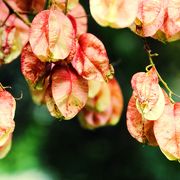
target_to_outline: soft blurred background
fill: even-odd
[[[0,68],[0,82],[5,86],[13,86],[9,90],[17,99],[23,91],[23,98],[17,101],[17,106],[15,119],[16,125],[13,140],[12,148],[7,157],[0,161],[0,180],[32,180],[105,180],[134,179],[143,179],[164,180],[168,179],[175,180],[180,179],[180,166],[178,162],[172,162],[166,159],[159,148],[146,146],[139,143],[131,137],[127,130],[126,123],[126,112],[127,104],[132,92],[130,81],[133,74],[139,71],[144,71],[149,62],[143,47],[143,42],[141,38],[137,36],[128,29],[121,29],[117,30],[108,28],[101,28],[89,15],[89,31],[97,36],[104,43],[110,59],[115,69],[115,75],[121,86],[124,97],[124,110],[120,121],[115,127],[106,127],[91,131],[87,130],[81,128],[76,117],[70,121],[59,121],[51,117],[44,106],[38,106],[33,103],[26,83],[20,71],[20,58],[9,65],[5,65]],[[158,70],[162,76],[174,92],[180,94],[180,41],[167,44],[161,43],[152,39],[147,39],[153,51],[160,55],[154,60]],[[83,2],[83,4],[89,14],[88,2]],[[178,102],[180,99],[175,98]]]

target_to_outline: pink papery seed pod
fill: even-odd
[[[164,95],[158,83],[158,77],[155,68],[151,68],[151,70],[145,73],[146,72],[141,72],[134,74],[131,80],[131,84],[134,91],[133,92],[133,96],[135,97],[136,101],[136,106],[138,110],[143,116],[145,119],[150,120],[154,120],[158,119],[161,115],[164,109],[165,101]]]
[[[32,22],[31,26],[30,35],[29,41],[33,52],[42,62],[56,62],[60,60],[63,60],[68,57],[72,47],[74,38],[74,30],[71,22],[67,16],[65,15],[59,10],[49,9],[51,10],[45,10],[36,15]]]
[[[46,0],[22,0],[24,1],[20,0],[6,0],[6,1],[11,7],[11,8],[20,13],[28,14],[29,13],[37,13],[43,10],[45,6]]]
[[[2,87],[2,84],[0,87],[0,147],[4,146],[4,145],[8,140],[14,130],[15,126],[14,118],[16,106],[16,104],[15,100],[11,94]]]
[[[81,34],[78,40],[76,53],[71,63],[74,68],[75,68],[79,75],[88,80],[108,81],[109,78],[110,80],[113,76],[113,72],[114,74],[112,67],[109,63],[109,58],[108,58],[106,50],[103,44],[97,37],[92,34],[88,33],[83,33],[85,34]]]
[[[9,15],[9,10],[5,3],[1,0],[0,1],[0,7],[1,11],[0,12],[0,27],[4,24],[7,19]]]
[[[103,82],[92,81],[87,82],[89,83],[89,98],[87,102],[85,107],[83,108],[79,114],[79,120],[82,127],[89,129],[93,129],[101,127],[110,125],[114,125],[118,123],[120,119],[123,107],[123,99],[120,87],[116,80],[117,79],[113,79],[108,82],[109,83]]]
[[[138,110],[136,107],[136,100],[134,96],[132,95],[130,99],[128,104],[126,116],[127,120],[126,122],[127,124],[127,128],[132,137],[134,138],[141,143],[144,143],[149,145],[156,146],[158,145],[155,137],[154,134],[153,125],[154,127],[154,121],[151,121],[144,119],[141,113],[140,114]]]
[[[93,17],[96,21],[96,22],[102,26],[109,26],[113,28],[122,28],[129,27],[134,21],[137,15],[138,11],[138,6],[139,0],[108,0],[110,1],[104,0],[90,0],[90,10]]]
[[[55,66],[51,75],[52,81],[51,88],[52,92],[52,96],[57,107],[59,111],[62,115],[62,118],[66,120],[72,119],[85,105],[87,101],[88,93],[88,82],[80,76],[77,73],[71,66],[63,65]]]
[[[166,103],[163,114],[161,116],[154,124],[154,133],[160,148],[166,157],[170,160],[180,160],[180,117],[180,103],[178,102],[177,102],[173,104],[170,102],[168,103]]]
[[[26,43],[27,43],[29,35],[29,28],[26,24],[13,14],[9,16],[4,25],[5,26],[0,27],[0,64],[7,64],[11,62],[15,59],[20,55],[23,48]]]
[[[137,17],[135,21],[134,20],[134,25],[133,25],[130,27],[132,31],[133,31],[139,35],[143,36],[144,37],[151,37],[156,34],[157,31],[162,27],[164,20],[166,10],[167,6],[167,0],[140,0],[139,3],[139,5]]]

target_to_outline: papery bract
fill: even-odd
[[[13,119],[14,119],[16,104],[16,103],[12,95],[7,91],[0,87],[0,146],[3,146],[6,142],[8,139],[10,135],[14,130],[15,124]]]
[[[46,89],[48,85],[48,77],[51,66],[50,64],[45,64],[47,63],[41,62],[33,53],[30,44],[27,44],[23,49],[21,56],[21,71],[25,78],[28,83],[29,88],[33,101],[37,104],[44,104],[45,102],[45,95]]]
[[[87,32],[87,24],[88,22],[87,15],[82,5],[81,4],[77,4],[72,10],[67,13],[69,14],[75,18],[77,30],[77,36],[81,35],[82,34]]]
[[[30,83],[28,83],[29,88],[33,102],[38,105],[45,104],[45,95],[47,87],[47,84],[45,83],[40,85],[40,87],[36,86],[38,85],[34,86],[34,84]]]
[[[76,73],[74,69],[70,67],[64,66],[58,66],[57,68],[56,66],[52,74],[52,95],[55,102],[58,108],[64,119],[70,119],[74,117],[84,106],[87,100],[88,94],[88,82]]]
[[[4,64],[12,62],[15,59],[19,56],[24,45],[27,43],[29,34],[29,27],[25,24],[18,18],[14,15],[10,15],[6,21],[5,25],[2,27],[0,27],[0,63]]]
[[[79,114],[79,118],[80,122],[83,127],[88,129],[92,129],[100,127],[107,125],[113,125],[117,124],[120,118],[122,112],[123,104],[123,99],[120,87],[115,79],[111,79],[108,83],[104,82],[101,82],[101,85],[100,90],[93,87],[93,85],[95,86],[96,85],[96,81],[90,81],[90,86],[88,87],[93,89],[94,90],[89,90],[93,92],[93,96],[90,99],[90,96],[87,102],[86,105]],[[94,95],[95,91],[96,95]]]
[[[31,4],[31,10],[34,12],[39,12],[43,10],[45,6],[46,0],[33,0]]]
[[[112,112],[109,120],[109,124],[113,125],[117,124],[121,116],[123,108],[123,97],[122,92],[120,86],[115,78],[111,80],[108,83],[110,90],[111,96],[111,100]]]
[[[20,39],[17,39],[18,35],[15,27],[4,27],[0,28],[0,64],[7,64],[11,62],[19,56],[21,52],[21,44]]]
[[[51,55],[53,59],[64,59],[69,55],[72,44],[72,43],[74,36],[73,37],[74,31],[72,25],[68,18],[62,13],[59,11],[54,10],[50,10],[48,22],[48,29],[49,27],[48,36],[49,51],[53,54]]]
[[[85,108],[80,112],[78,118],[79,116],[80,125],[81,123],[82,127],[89,129],[93,129],[101,127],[106,125],[110,117],[112,111],[111,107],[108,107],[105,111],[101,112],[97,112],[92,110],[87,110],[89,109]]]
[[[146,72],[139,72],[133,75],[132,79],[131,80],[131,84],[134,91],[134,95],[138,97],[139,103],[143,103],[147,101],[148,98],[149,104],[155,105],[154,104],[157,102],[159,94],[158,89],[159,91],[158,77],[156,73],[156,70],[152,68],[149,72],[145,73]]]
[[[87,32],[87,21],[88,21],[86,12],[82,5],[79,2],[78,4],[78,0],[72,0],[68,1],[67,8],[64,0],[54,0],[54,2],[51,8],[54,9],[56,9],[62,11],[63,13],[67,13],[67,16],[71,15],[69,17],[72,23],[77,35],[78,36],[82,34]]]
[[[168,160],[173,161],[173,160],[177,160],[177,158],[167,151],[166,151],[161,148],[160,147],[161,152],[165,155]]]
[[[146,73],[144,72],[140,72],[135,74],[132,78],[131,82],[133,90],[133,94],[136,99],[136,105],[138,110],[143,116],[145,118],[149,120],[156,120],[159,118],[163,111],[165,103],[165,101],[163,93],[158,83],[158,77],[156,73],[156,69],[152,68],[151,70]]]
[[[154,122],[155,121],[149,121],[145,119],[143,119],[141,114],[139,112],[136,107],[136,100],[134,96],[132,96],[128,104],[127,111],[126,115],[127,121],[126,120],[128,130],[132,137],[133,137],[138,141],[142,143],[146,143],[150,145],[156,146],[157,144],[154,134],[153,130]]]
[[[170,38],[170,40],[175,39],[176,41],[176,38],[180,39],[180,1],[176,0],[169,0],[168,2],[168,6],[166,11],[166,15],[163,26],[161,29],[165,34],[168,41]]]
[[[11,15],[8,19],[7,22],[7,24],[5,25],[10,26],[15,26],[16,28],[17,33],[18,31],[18,37],[15,38],[19,38],[21,42],[21,50],[28,41],[29,37],[29,26],[23,22],[23,21],[14,15]],[[23,18],[27,20],[25,21],[28,21],[28,19],[26,15],[23,15]],[[13,16],[15,16],[16,17],[15,20]]]
[[[77,49],[75,56],[72,61],[72,64],[73,66],[79,74],[80,75],[84,78],[88,80],[98,80],[103,81],[109,79],[107,78],[112,78],[112,70],[110,65],[109,64],[109,60],[104,46],[102,42],[97,38],[93,35],[89,33],[85,33],[81,35],[80,36],[78,41],[79,45],[79,47]]]
[[[34,85],[35,86],[42,79],[46,72],[46,63],[41,62],[33,53],[31,48],[30,44],[27,44],[23,49],[21,56],[21,69],[22,73],[28,82]]]
[[[170,103],[165,105],[164,111],[161,117],[155,122],[154,126],[154,130],[155,136],[160,147],[163,151],[167,153],[173,157],[172,160],[177,159],[179,160],[180,158],[180,118],[180,103],[178,102],[174,104]]]
[[[50,86],[49,86],[46,91],[45,95],[45,99],[46,105],[51,115],[52,116],[56,118],[61,118],[62,116],[62,115],[59,110],[56,104],[55,103],[55,102],[52,96],[52,91]]]
[[[109,26],[115,28],[122,28],[127,27],[131,25],[135,19],[137,15],[138,8],[138,4],[139,0],[108,0],[110,1],[104,0],[90,0],[90,10],[93,17],[97,22],[99,24],[102,26]]]
[[[94,99],[96,99],[95,108],[97,111],[102,112],[106,110],[106,108],[107,110],[110,105],[111,107],[111,94],[110,89],[108,83],[105,82],[101,84],[101,88],[97,95],[98,96]]]
[[[136,32],[139,34],[146,37],[148,36],[152,36],[160,29],[163,24],[164,20],[165,12],[167,5],[167,1],[165,0],[140,0],[139,5],[138,13],[137,17],[140,21],[142,25],[142,32]]]
[[[0,147],[0,159],[3,159],[9,152],[11,148],[12,140],[12,134],[11,134],[3,146]]]
[[[93,80],[89,80],[88,83],[89,91],[88,92],[88,96],[89,98],[93,98],[98,94],[101,89],[102,82]]]
[[[158,99],[156,103],[157,104],[154,104],[149,110],[148,107],[149,109],[148,101],[144,104],[145,103],[141,104],[139,102],[137,98],[136,102],[136,106],[139,112],[143,115],[145,119],[150,120],[156,120],[160,117],[164,110],[165,102],[165,100],[164,95],[162,90],[159,85],[159,91],[158,89],[159,95]]]
[[[0,12],[0,26],[2,26],[8,17],[9,15],[9,9],[8,8],[2,0],[0,0],[0,7],[1,11]]]
[[[35,103],[38,105],[45,104],[45,95],[48,87],[50,83],[50,79],[49,81],[50,77],[49,74],[46,74],[41,78],[34,84],[32,82],[28,81],[28,84],[32,99],[34,102]]]
[[[10,151],[12,142],[12,135],[11,133],[5,143],[1,146],[0,147],[0,159],[4,158],[8,153]]]
[[[88,96],[88,100],[86,104],[87,109],[94,110],[96,112],[102,112],[109,108],[111,105],[111,94],[109,86],[107,82],[103,82],[94,80],[90,80],[89,82],[88,80],[88,89],[89,87]]]
[[[39,12],[43,10],[46,2],[46,0],[22,0],[24,1],[20,0],[6,0],[7,2],[11,7],[12,8],[16,11],[22,13],[28,13],[32,12],[35,13]]]
[[[74,32],[72,25],[70,21],[61,11],[55,10],[43,10],[45,11],[41,11],[38,15],[36,15],[32,22],[31,27],[30,37],[29,39],[32,49],[33,53],[42,61],[47,62],[45,61],[54,62],[59,61],[59,59],[64,59],[69,55],[71,48],[73,42]]]

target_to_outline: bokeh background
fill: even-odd
[[[7,157],[0,161],[0,180],[32,180],[106,180],[133,179],[169,180],[167,179],[175,180],[180,179],[180,164],[177,162],[172,162],[166,159],[158,147],[150,147],[139,143],[129,135],[126,125],[126,110],[128,102],[132,92],[130,81],[133,74],[140,71],[144,71],[149,62],[146,54],[144,50],[142,39],[133,33],[128,29],[121,29],[117,30],[109,28],[101,28],[91,17],[89,11],[88,2],[83,1],[82,3],[88,13],[89,25],[89,31],[101,39],[107,49],[108,55],[115,69],[115,75],[121,86],[124,98],[124,110],[120,121],[115,127],[104,127],[93,131],[82,129],[76,117],[70,121],[58,121],[50,116],[45,106],[38,106],[33,103],[26,83],[20,71],[20,59],[16,59],[13,63],[6,65],[0,67],[0,82],[5,86],[13,86],[9,90],[17,99],[23,91],[23,98],[17,101],[17,106],[15,119],[16,125],[13,140],[12,148]],[[158,70],[173,91],[180,94],[180,41],[166,44],[151,39],[147,39],[153,51],[160,55],[154,60]],[[178,102],[180,99],[174,98]]]

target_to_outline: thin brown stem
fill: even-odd
[[[80,16],[75,17],[75,19],[79,19],[87,17],[90,17],[90,14],[86,14],[88,15]]]
[[[3,1],[10,10],[20,19],[28,26],[32,25],[31,24],[28,20],[23,17],[22,16],[19,12],[13,9],[9,3],[5,0],[3,0]]]
[[[0,27],[3,27],[5,24],[9,16],[7,16],[3,23],[2,23]]]
[[[65,12],[63,13],[67,14],[68,10],[68,0],[66,0],[65,5]]]

